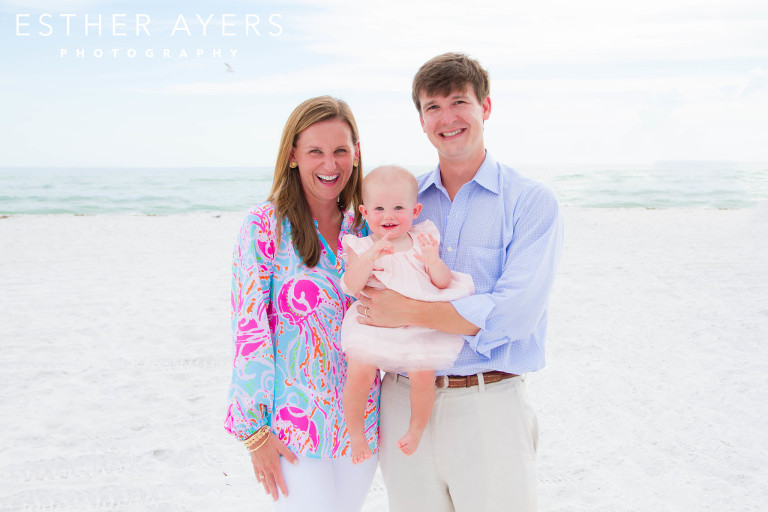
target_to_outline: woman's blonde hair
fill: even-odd
[[[296,107],[289,117],[283,130],[276,163],[272,187],[268,199],[273,202],[278,222],[276,227],[278,242],[282,235],[281,225],[287,218],[291,227],[291,237],[294,248],[308,267],[317,266],[321,253],[321,244],[315,229],[312,215],[303,190],[298,169],[290,169],[290,156],[300,133],[315,123],[332,119],[339,119],[346,122],[350,128],[354,146],[359,142],[359,133],[353,114],[346,102],[329,96],[322,96],[306,100]],[[362,201],[362,159],[358,157],[358,165],[353,168],[350,178],[338,198],[338,206],[342,213],[353,207],[354,213],[354,230],[362,226],[362,216],[358,208]]]

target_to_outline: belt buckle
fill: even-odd
[[[449,377],[447,376],[437,376],[435,380],[436,387],[441,389],[445,389],[449,387],[449,382],[450,384]]]

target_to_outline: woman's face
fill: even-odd
[[[325,208],[337,208],[337,199],[346,185],[352,173],[354,161],[359,158],[359,146],[353,143],[351,129],[345,121],[340,119],[331,119],[315,123],[300,133],[291,154],[291,161],[297,162],[303,189],[311,210],[315,216]]]

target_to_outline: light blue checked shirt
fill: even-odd
[[[451,302],[460,315],[481,329],[475,336],[465,336],[466,343],[452,369],[437,370],[436,375],[466,375],[492,370],[521,374],[537,370],[544,366],[548,297],[554,280],[562,246],[562,221],[557,200],[552,192],[544,185],[524,177],[512,169],[495,161],[488,152],[474,179],[462,186],[452,202],[442,184],[439,166],[433,171],[419,177],[419,201],[424,205],[418,222],[428,219],[433,221],[441,233],[440,256],[452,270],[471,274],[477,294]]]

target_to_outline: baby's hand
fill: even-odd
[[[364,255],[372,261],[374,261],[384,255],[394,253],[394,247],[388,239],[390,237],[386,236],[373,243],[374,244]]]
[[[354,253],[354,251],[350,251],[350,248],[345,239],[342,239],[342,254],[348,255],[351,253],[350,252]]]
[[[430,234],[418,233],[417,240],[422,252],[421,256],[417,255],[415,256],[427,266],[435,264],[441,261],[439,255],[439,242]]]

